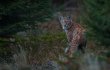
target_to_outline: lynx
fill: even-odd
[[[66,48],[65,53],[70,57],[72,57],[74,52],[79,51],[81,51],[83,54],[85,52],[84,48],[86,47],[86,43],[85,30],[80,24],[73,22],[71,17],[69,16],[61,16],[60,14],[59,19],[59,20],[64,31],[65,31],[68,41],[69,45],[70,46]]]

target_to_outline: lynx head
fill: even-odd
[[[72,24],[72,20],[71,16],[59,16],[59,20],[63,29],[66,31],[70,28]]]

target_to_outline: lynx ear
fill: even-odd
[[[63,17],[60,12],[57,13],[58,19],[60,21],[62,21]]]
[[[63,16],[59,16],[58,18],[61,25],[64,30],[64,25],[65,21],[64,23],[64,17]]]
[[[67,18],[69,21],[70,19],[72,23],[72,17],[71,16],[67,16]]]
[[[65,21],[64,20],[63,16],[59,16],[58,18],[61,24]]]
[[[58,19],[63,29],[64,29],[64,27],[65,21],[64,23],[64,18],[59,11],[58,15]]]

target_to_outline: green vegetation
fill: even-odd
[[[21,45],[19,46],[28,51],[28,55],[30,56],[30,60],[29,61],[34,58],[36,61],[41,63],[49,59],[50,60],[58,60],[59,55],[64,54],[64,47],[68,46],[67,45],[66,41],[67,43],[67,40],[64,32],[59,32],[61,33],[51,33],[39,35],[34,36],[36,35],[29,35],[25,37],[20,36],[16,36],[15,38],[16,42],[16,44]]]
[[[81,18],[84,24],[86,24],[86,25],[88,32],[89,38],[92,38],[93,39],[99,44],[107,46],[110,46],[110,7],[109,9],[110,4],[110,0],[84,0],[83,3],[84,1],[83,9],[83,13],[82,18]]]
[[[51,0],[10,0],[12,1],[6,0],[0,0],[0,36],[5,36],[9,35],[8,36],[17,33],[15,32],[24,31],[30,28],[30,26],[31,26],[39,22],[41,22],[49,20],[50,17],[51,19],[52,15],[52,11]]]

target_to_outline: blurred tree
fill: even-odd
[[[0,36],[3,36],[15,34],[17,32],[22,31],[28,29],[30,25],[34,25],[37,22],[41,22],[49,19],[52,15],[52,9],[51,2],[52,4],[51,0],[0,0]]]
[[[83,5],[84,3],[82,13],[84,15],[80,16],[83,17],[80,19],[84,22],[82,23],[85,23],[88,29],[88,36],[95,40],[96,41],[100,44],[107,46],[110,46],[110,7],[109,9],[110,5],[110,0],[83,0]]]

